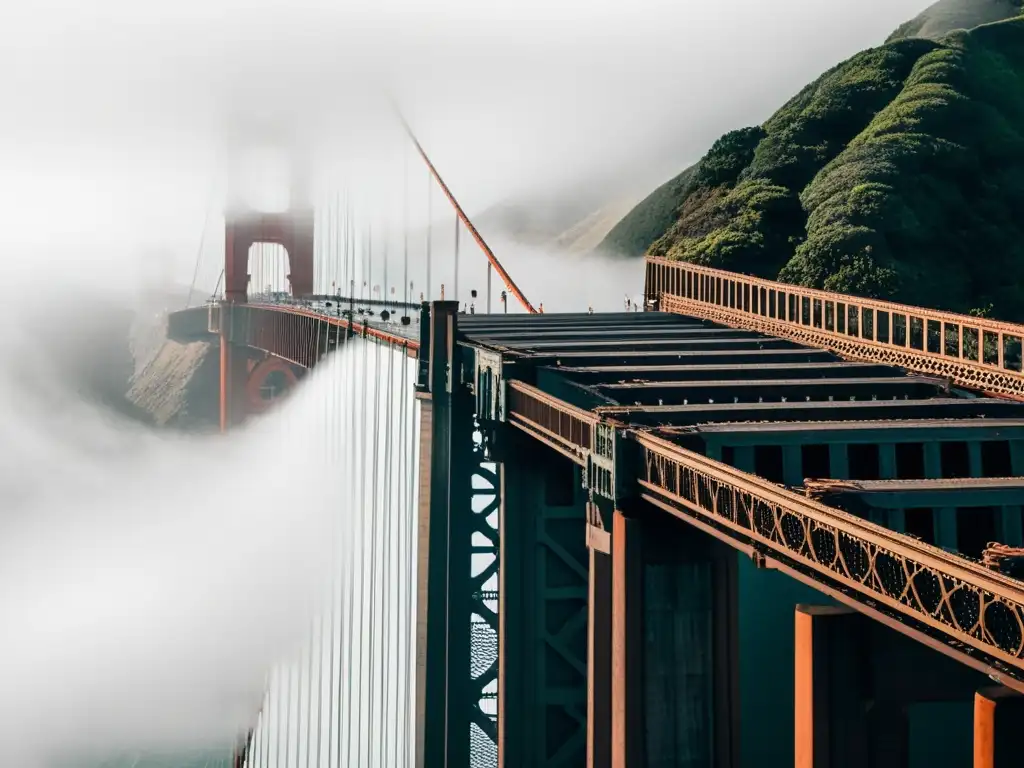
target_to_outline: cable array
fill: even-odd
[[[325,489],[338,492],[324,499],[336,510],[336,560],[327,603],[313,621],[304,647],[271,672],[245,764],[251,768],[340,768],[344,766],[376,768],[412,765],[414,725],[413,698],[415,603],[415,527],[417,496],[415,461],[418,429],[417,404],[413,396],[414,361],[398,345],[373,343],[354,338],[322,364],[325,369],[312,375],[332,375],[332,385],[323,409],[325,449],[338,475],[325,479]],[[332,328],[322,321],[324,339]]]

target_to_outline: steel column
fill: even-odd
[[[417,649],[417,703],[416,764],[420,768],[461,768],[468,765],[469,745],[469,627],[468,586],[470,581],[467,524],[471,515],[468,457],[471,449],[471,416],[464,398],[458,397],[454,338],[456,329],[457,305],[453,302],[434,302],[431,309],[428,392],[422,394],[421,421]]]
[[[611,683],[612,757],[612,768],[632,768],[643,765],[643,727],[642,644],[643,638],[642,615],[643,576],[642,557],[642,531],[640,521],[628,517],[616,509],[613,516],[612,545],[612,679]]]
[[[1004,687],[980,689],[975,696],[974,709],[974,768],[1009,768],[1019,766],[1021,762],[1021,746],[1024,729],[1024,697]]]
[[[868,765],[867,733],[861,705],[866,698],[864,646],[860,635],[861,617],[852,610],[838,607],[799,605],[795,614],[795,653],[794,686],[795,690],[794,741],[795,768],[857,768]]]
[[[529,633],[525,623],[530,618],[523,605],[525,587],[523,575],[528,566],[525,562],[527,552],[522,543],[524,528],[529,526],[519,518],[530,508],[521,502],[519,494],[524,490],[521,479],[509,461],[500,465],[500,486],[499,623],[498,738],[498,768],[517,768],[521,765],[529,722],[523,718],[523,702],[527,696],[523,669],[524,639]],[[513,428],[505,428],[499,440],[502,450],[509,450],[514,442],[520,439]]]
[[[225,433],[242,422],[245,416],[246,396],[246,386],[248,375],[248,358],[244,349],[232,343],[232,327],[237,318],[235,307],[223,302],[220,308],[220,387],[219,396],[220,432]]]
[[[587,705],[587,768],[611,768],[611,650],[612,582],[611,536],[601,523],[601,513],[592,502],[588,507],[587,540],[589,552],[588,575],[588,656]]]
[[[499,764],[510,768],[522,766],[576,768],[585,764],[587,724],[588,560],[586,546],[586,513],[580,486],[579,469],[554,451],[538,450],[517,430],[509,428],[501,431],[502,477],[501,544],[501,680],[499,686]]]

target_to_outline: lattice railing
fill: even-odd
[[[531,429],[536,436],[578,463],[586,463],[586,453],[590,451],[594,443],[593,430],[600,420],[595,414],[573,406],[530,385],[514,380],[508,382],[508,411],[511,422]]]
[[[920,372],[944,376],[961,386],[1024,398],[1024,374],[1022,370],[1022,343],[1024,326],[1004,322],[821,291],[655,257],[647,257],[645,295],[665,311],[704,318],[724,324],[791,339],[831,350],[846,357],[885,363]]]
[[[1024,584],[977,563],[843,512],[648,434],[636,437],[644,452],[644,471],[639,481],[648,499],[670,502],[673,508],[754,547],[758,551],[878,608],[972,654],[979,653],[1018,680],[1024,680]]]

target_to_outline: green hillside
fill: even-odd
[[[605,246],[637,254],[645,242],[651,253],[811,286],[961,311],[984,309],[1007,319],[1024,319],[1024,91],[1024,17],[949,34],[939,40],[908,37],[860,53],[815,80],[761,126],[725,134],[696,166],[651,195],[616,227]]]
[[[886,42],[912,37],[938,39],[955,30],[966,30],[985,24],[1009,19],[1021,12],[1022,0],[940,0],[913,19],[903,24],[892,33]]]
[[[678,210],[693,188],[691,182],[697,165],[688,168],[678,175],[658,188],[639,203],[621,220],[611,230],[598,248],[616,255],[641,256],[653,242],[672,225],[676,218]]]

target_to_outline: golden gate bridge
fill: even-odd
[[[339,526],[342,554],[329,604],[313,623],[308,648],[270,674],[264,701],[231,758],[235,766],[583,766],[910,765],[912,707],[932,701],[970,701],[975,718],[966,730],[976,766],[1007,766],[1015,759],[1024,709],[1024,585],[1012,569],[1024,539],[1024,386],[1022,326],[784,284],[688,263],[646,257],[642,313],[539,313],[471,222],[407,125],[409,140],[455,213],[455,276],[448,298],[435,294],[429,225],[426,263],[410,263],[406,228],[402,271],[388,279],[386,254],[374,275],[372,237],[357,231],[352,205],[335,205],[328,249],[312,205],[272,214],[228,207],[221,289],[206,305],[171,314],[168,335],[183,341],[206,340],[220,348],[220,428],[231,431],[268,406],[268,392],[292,387],[338,354],[344,368],[331,449],[355,507]],[[457,279],[460,230],[467,232],[487,260],[487,297],[477,313],[465,310]],[[502,312],[490,312],[492,271],[502,284]],[[426,269],[425,297],[418,302],[410,275]]]

